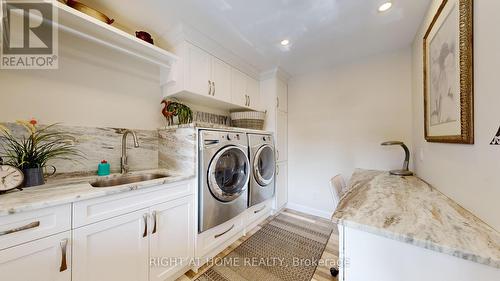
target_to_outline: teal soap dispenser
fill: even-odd
[[[102,160],[100,164],[99,162],[98,169],[97,173],[98,175],[99,176],[105,176],[110,175],[110,165],[106,160]]]

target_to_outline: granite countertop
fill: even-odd
[[[111,187],[97,188],[91,186],[90,182],[94,181],[98,178],[97,176],[86,176],[65,178],[61,178],[50,181],[44,185],[27,188],[21,191],[17,190],[0,195],[0,216],[50,207],[90,199],[140,189],[191,179],[195,177],[194,175],[183,175],[171,174],[168,170],[161,169],[133,172],[128,174],[163,174],[169,177]],[[100,179],[111,178],[121,176],[120,174],[115,174],[105,177],[98,177]]]
[[[404,177],[392,176],[387,172],[360,170],[356,170],[353,175],[349,187],[349,192],[343,196],[332,219],[339,224],[439,252],[500,269],[500,233],[449,198],[417,177]]]

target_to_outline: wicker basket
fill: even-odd
[[[248,111],[244,112],[235,112],[231,113],[231,122],[232,126],[242,128],[261,130],[264,128],[264,122],[266,114],[266,112],[252,111]]]

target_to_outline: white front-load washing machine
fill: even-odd
[[[276,168],[274,143],[272,135],[256,134],[247,134],[249,143],[251,173],[249,185],[249,207],[265,201],[273,197],[275,192],[275,172]]]
[[[245,133],[237,132],[205,130],[199,130],[199,219],[198,232],[200,233],[225,222],[235,217],[245,211],[248,206],[248,184],[250,177],[250,164],[248,154],[248,140]]]

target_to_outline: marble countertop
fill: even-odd
[[[180,125],[176,125],[168,126],[162,128],[159,130],[173,130],[181,128],[205,129],[225,130],[232,131],[247,133],[264,134],[270,134],[272,135],[273,133],[268,131],[262,130],[250,129],[235,127],[230,127],[225,125],[209,123],[201,122],[192,122],[192,123]]]
[[[26,188],[21,191],[17,190],[0,195],[0,216],[50,207],[80,201],[114,194],[166,184],[195,178],[195,175],[180,175],[172,174],[168,171],[163,169],[133,172],[128,174],[150,174],[150,173],[167,175],[169,177],[134,183],[111,187],[99,188],[92,187],[89,183],[96,180],[98,176],[86,176],[65,178],[61,178],[50,181],[44,185],[34,187]],[[98,177],[102,179],[122,176],[119,173],[105,177]]]
[[[500,268],[500,233],[449,198],[417,177],[404,177],[392,176],[388,172],[361,170],[356,170],[353,175],[349,187],[349,192],[343,196],[332,219],[342,225],[428,249],[497,268]]]

